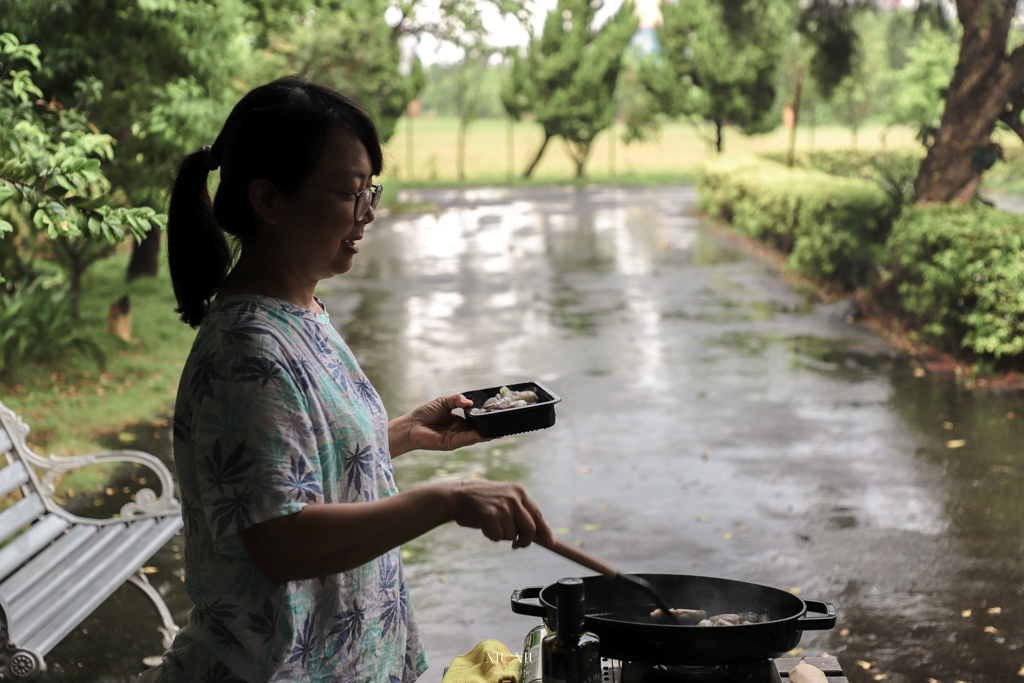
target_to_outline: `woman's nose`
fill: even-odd
[[[375,218],[375,210],[372,206],[368,206],[365,214],[361,222],[364,224],[368,224],[372,222]]]

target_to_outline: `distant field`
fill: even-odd
[[[615,126],[615,149],[610,149],[608,131],[598,137],[586,168],[588,179],[603,182],[612,179],[629,182],[684,180],[694,177],[699,164],[714,152],[689,123],[672,122],[665,125],[656,140],[642,144],[624,145],[621,140],[622,125]],[[404,184],[444,184],[457,182],[456,152],[457,138],[457,119],[450,117],[422,117],[412,121],[411,144],[408,118],[400,121],[397,131],[386,147],[387,171],[385,177],[397,178]],[[467,184],[506,183],[512,178],[519,179],[543,139],[541,126],[531,122],[519,122],[513,126],[510,147],[508,122],[501,119],[482,119],[472,123],[467,134],[465,159]],[[857,136],[857,150],[919,149],[913,129],[905,126],[889,127],[873,124],[860,129]],[[850,130],[835,125],[813,128],[804,127],[798,130],[797,147],[799,151],[854,148]],[[726,129],[725,152],[760,152],[785,151],[789,133],[780,128],[766,135],[746,136],[733,129]],[[556,138],[550,142],[544,156],[533,177],[536,182],[559,182],[571,180],[575,170],[562,141]]]

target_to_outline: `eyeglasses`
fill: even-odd
[[[335,189],[327,186],[309,185],[311,187],[328,190],[339,196],[347,199],[351,198],[355,198],[354,214],[354,220],[358,222],[362,221],[371,207],[376,210],[383,192],[383,184],[374,184],[358,192],[353,192]]]

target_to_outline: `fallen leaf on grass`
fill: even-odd
[[[957,449],[965,446],[967,442],[965,439],[957,439],[955,440],[950,440],[946,442],[946,447],[950,449]]]
[[[140,570],[145,574],[154,574],[159,571],[157,567],[151,566],[145,566]]]
[[[986,626],[983,630],[984,630],[984,632],[993,634],[998,632],[996,628],[992,626]]]
[[[881,673],[873,675],[873,680],[878,681],[879,681],[883,680],[887,678],[887,674],[883,673]]]
[[[952,422],[946,421],[942,423],[942,425],[943,429],[947,430],[951,430],[954,428],[954,424]]]
[[[1020,676],[1024,676],[1024,666],[1022,666],[1017,675]]]
[[[120,432],[117,437],[119,442],[127,444],[136,441],[137,437],[134,433],[128,432]]]
[[[1001,608],[999,607],[992,607],[987,610],[988,615],[996,615],[1001,614]]]
[[[942,682],[937,679],[933,678],[929,677],[931,678],[928,678],[928,683],[940,683]]]
[[[964,618],[969,618],[972,614],[972,610],[968,609],[967,610],[963,610],[961,613],[961,617]]]
[[[798,655],[804,651],[804,648],[800,647],[797,647],[787,653],[789,656],[793,656],[794,657]]]
[[[926,372],[923,368],[919,367],[915,369],[913,373],[914,377],[920,378],[925,376]]]
[[[848,637],[850,634],[850,629],[846,628],[842,628],[840,632],[840,636],[843,637]]]
[[[601,529],[601,524],[583,524],[583,531],[595,531]]]
[[[869,662],[862,660],[856,660],[857,667],[858,666],[864,670],[868,670],[875,666],[875,663]]]
[[[799,595],[802,593],[802,589],[798,587],[790,587],[786,589],[789,590],[787,591],[794,595]]]

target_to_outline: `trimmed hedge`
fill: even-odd
[[[698,182],[701,208],[712,216],[727,220],[739,232],[769,244],[787,254],[790,267],[813,277],[837,283],[851,290],[868,282],[884,255],[883,246],[888,235],[894,208],[892,200],[878,184],[862,179],[837,177],[812,169],[787,167],[781,164],[749,156],[716,158],[705,165]]]
[[[898,286],[899,299],[897,303],[915,324],[926,339],[951,351],[963,349],[984,365],[1016,369],[1024,358],[1024,216],[1001,211],[982,205],[966,206],[930,205],[906,207],[894,225],[887,244],[891,253],[892,283]]]

